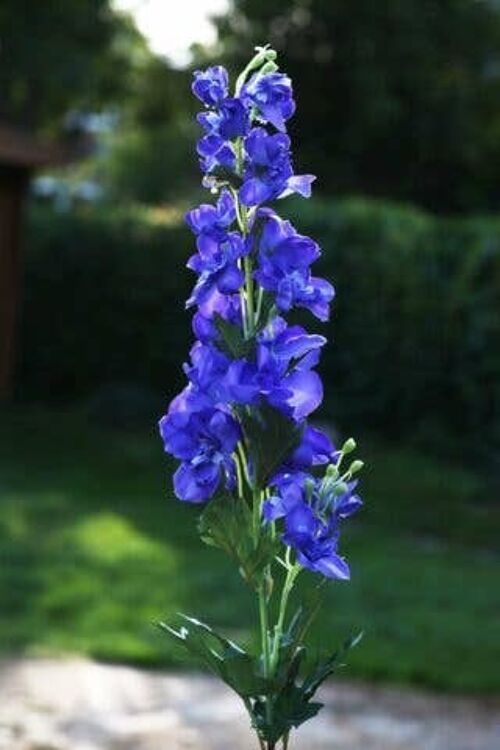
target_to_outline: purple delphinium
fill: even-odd
[[[249,101],[257,109],[259,118],[270,123],[279,131],[284,132],[286,128],[285,122],[295,113],[295,102],[293,98],[292,83],[290,78],[285,74],[274,72],[265,74],[254,74],[244,88],[242,94],[244,99]]]
[[[243,178],[243,184],[240,190],[240,201],[247,206],[256,206],[271,200],[289,195],[295,192],[307,198],[311,196],[311,185],[315,178],[312,174],[299,176],[294,175],[290,151],[290,139],[285,133],[269,134],[263,127],[254,127],[246,138],[244,144],[247,157]]]
[[[195,71],[194,76],[194,80],[192,86],[192,90],[196,97],[207,106],[217,106],[228,95],[229,81],[229,77],[226,69],[221,65],[210,67],[204,71]]]
[[[307,308],[318,318],[323,321],[328,320],[330,303],[334,296],[334,289],[328,281],[311,275],[310,266],[320,255],[319,247],[313,240],[297,233],[289,221],[284,221],[272,212],[261,211],[264,227],[259,241],[258,264],[254,276],[264,289],[275,293],[277,306],[280,311],[287,312],[294,306]]]
[[[271,522],[284,518],[283,541],[294,549],[301,565],[314,572],[318,572],[329,578],[349,579],[350,575],[349,567],[345,561],[338,553],[338,544],[340,533],[340,521],[355,513],[362,505],[360,498],[354,493],[357,481],[345,482],[333,479],[327,475],[321,481],[309,475],[301,474],[298,482],[295,474],[285,474],[277,483],[278,494],[270,498],[265,502],[263,511],[266,521]]]
[[[284,627],[288,597],[297,576],[304,568],[327,579],[348,580],[351,569],[340,552],[340,534],[344,521],[361,507],[354,477],[363,462],[343,463],[356,444],[350,439],[337,449],[326,434],[308,421],[323,400],[323,385],[316,368],[327,339],[287,320],[288,313],[304,308],[321,321],[328,321],[335,288],[325,279],[312,275],[311,268],[322,252],[314,240],[298,233],[290,222],[279,217],[269,203],[293,193],[309,198],[314,175],[295,175],[286,124],[296,109],[290,78],[277,70],[275,51],[263,46],[256,54],[230,91],[228,73],[221,65],[195,72],[192,91],[205,107],[196,117],[203,130],[197,145],[204,186],[219,196],[215,204],[204,203],[186,213],[186,222],[195,236],[196,250],[186,263],[197,279],[185,306],[194,310],[192,329],[196,338],[183,369],[188,382],[158,424],[165,449],[180,462],[173,478],[174,493],[181,501],[202,505],[202,539],[230,553],[244,578],[258,593],[262,651],[246,680],[244,690],[255,684],[255,694],[243,693],[263,750],[272,750],[280,737],[286,747],[290,730],[314,713],[306,687],[293,683],[294,691],[305,691],[296,707],[305,718],[297,720],[294,701],[279,706],[280,723],[273,722],[275,703],[290,687],[290,680],[277,689],[281,676],[293,673],[296,653],[287,649]],[[278,562],[286,571],[274,626],[269,623],[274,563]],[[223,671],[232,687],[239,691],[239,679]],[[168,630],[186,643],[189,632]],[[210,650],[208,663],[226,658]],[[204,639],[195,641],[195,653],[202,654]],[[191,619],[206,634],[210,629]]]
[[[178,497],[186,502],[201,503],[211,497],[224,480],[231,483],[234,476],[234,467],[231,455],[240,437],[239,425],[232,416],[222,410],[211,406],[209,398],[188,389],[173,401],[167,414],[160,420],[159,429],[166,450],[182,462],[174,475],[174,489]]]
[[[210,179],[211,189],[220,192],[216,205],[203,204],[187,213],[186,221],[196,238],[197,251],[187,262],[198,278],[186,306],[195,308],[193,330],[199,341],[192,347],[191,362],[183,367],[189,381],[188,398],[182,396],[182,408],[175,402],[160,424],[166,450],[183,461],[174,484],[180,498],[200,502],[209,500],[220,486],[223,474],[230,475],[231,454],[239,441],[226,440],[218,447],[211,425],[228,430],[228,436],[244,435],[228,428],[238,424],[238,409],[271,408],[302,428],[303,435],[300,442],[274,471],[274,477],[293,476],[303,482],[307,470],[332,460],[336,452],[326,436],[304,421],[322,402],[323,386],[315,369],[325,337],[307,334],[300,326],[290,326],[282,316],[295,308],[306,308],[321,320],[327,320],[334,290],[327,280],[311,275],[311,266],[321,255],[317,242],[298,233],[290,223],[262,204],[294,192],[309,197],[313,175],[294,176],[286,123],[296,110],[290,78],[277,70],[255,71],[232,96],[227,71],[219,65],[194,73],[193,92],[206,108],[197,117],[205,132],[198,144],[202,169]],[[306,530],[327,549],[325,521],[307,523],[305,510],[301,517],[302,546],[306,545]],[[226,351],[222,324],[237,332],[246,343],[240,351]],[[178,442],[184,443],[188,432],[197,436],[187,457],[179,453]],[[262,311],[264,294],[275,311],[265,322]],[[265,65],[275,68],[270,51],[260,50]],[[294,529],[288,527],[283,539],[291,543]],[[335,535],[329,526],[328,545]]]

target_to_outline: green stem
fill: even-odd
[[[253,264],[250,256],[246,255],[243,261],[245,277],[245,283],[244,288],[240,291],[240,295],[242,303],[242,312],[245,338],[251,338],[255,330],[256,321],[255,312],[253,269]],[[232,190],[234,200],[237,222],[241,232],[244,237],[248,236],[249,226],[247,208],[240,204],[237,190]],[[243,141],[241,137],[235,140],[236,170],[237,174],[241,176],[243,169]]]
[[[264,582],[259,589],[259,609],[261,633],[261,637],[263,660],[263,671],[266,678],[270,676],[271,663],[270,659],[269,626],[267,601],[267,597]]]
[[[238,454],[235,452],[233,455],[233,459],[236,467],[237,483],[238,494],[239,498],[244,499],[243,486],[243,482],[242,471]]]
[[[252,263],[250,256],[246,256],[244,260],[246,293],[247,311],[247,316],[248,336],[251,337],[255,330],[254,290],[254,285]]]
[[[258,600],[262,657],[263,672],[264,678],[268,678],[272,674],[270,640],[269,618],[268,607],[267,582],[267,575],[268,571],[266,571],[258,588]],[[263,494],[260,490],[255,489],[253,495],[253,515],[254,535],[255,545],[257,546],[261,530],[261,509]],[[272,707],[270,701],[266,699],[266,717],[269,724],[271,723],[271,719]]]
[[[285,620],[288,601],[289,597],[294,585],[297,576],[302,568],[296,563],[289,567],[287,573],[283,586],[280,603],[278,619],[274,631],[273,646],[271,656],[271,668],[273,672],[276,667],[279,657],[279,648]]]
[[[269,45],[262,48],[257,48],[257,52],[239,76],[236,82],[235,91],[235,96],[238,96],[245,82],[247,77],[250,72],[266,62],[266,61],[275,59],[276,53],[273,51],[268,49]]]
[[[257,547],[259,541],[261,521],[261,496],[259,491],[254,492],[253,501],[253,532],[255,547]]]
[[[244,478],[249,488],[252,488],[252,484],[251,479],[249,473],[247,461],[244,449],[241,441],[239,441],[237,445],[237,449],[239,456],[243,473]]]

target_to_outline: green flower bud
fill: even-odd
[[[329,464],[326,469],[325,473],[325,477],[329,479],[336,479],[338,476],[338,472],[339,474],[337,467],[333,464]]]
[[[260,57],[260,62],[267,61],[272,61],[276,60],[277,56],[277,52],[273,49],[268,44],[263,47],[257,46],[254,50],[258,53],[253,60],[258,60]]]
[[[333,494],[334,496],[338,496],[344,494],[348,491],[348,487],[346,483],[344,482],[339,482],[333,489]]]
[[[266,62],[261,69],[260,74],[263,75],[273,73],[277,71],[278,70],[278,66],[274,61],[270,60],[271,61]]]
[[[251,60],[239,76],[236,82],[235,91],[235,95],[238,96],[249,74],[266,63],[273,62],[277,57],[277,52],[267,45],[263,47],[255,47],[256,55]]]
[[[362,469],[364,465],[364,462],[360,460],[356,460],[351,463],[351,464],[349,468],[349,472],[352,474],[356,473]]]
[[[265,63],[270,61],[274,61],[277,57],[277,52],[266,45],[265,47],[256,47],[255,50],[257,53],[247,66],[247,73],[258,68]]]
[[[347,454],[352,452],[356,447],[356,442],[352,437],[348,439],[347,439],[343,445],[341,450],[343,454]]]

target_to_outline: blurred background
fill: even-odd
[[[182,654],[158,635],[150,623],[187,610],[245,639],[252,600],[223,554],[203,546],[196,535],[196,512],[172,499],[171,465],[162,452],[155,423],[183,382],[181,367],[193,337],[183,303],[194,280],[184,266],[193,244],[182,213],[203,198],[195,150],[197,104],[190,92],[192,70],[216,61],[237,72],[259,44],[268,42],[280,52],[280,67],[293,77],[298,109],[290,127],[297,171],[318,174],[312,201],[284,201],[279,210],[322,244],[321,270],[338,289],[332,320],[322,330],[330,341],[321,363],[327,398],[320,418],[340,440],[354,434],[366,465],[363,512],[345,531],[342,548],[352,564],[353,582],[333,587],[316,633],[317,644],[339,641],[353,628],[365,629],[365,642],[353,654],[347,674],[369,680],[423,685],[441,690],[489,693],[500,691],[500,563],[500,3],[490,0],[151,0],[1,0],[0,15],[0,651],[4,656],[72,653],[149,666],[186,666]]]

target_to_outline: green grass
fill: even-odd
[[[229,561],[219,552],[203,545],[196,536],[196,510],[172,499],[169,489],[171,467],[154,432],[118,433],[91,426],[80,414],[18,410],[0,413],[0,648],[2,652],[48,653],[71,652],[150,665],[185,665],[184,654],[151,625],[159,618],[173,620],[178,610],[194,614],[245,639],[248,618],[256,616],[253,599]],[[363,628],[366,638],[350,657],[347,675],[396,682],[418,683],[447,690],[496,691],[500,688],[500,601],[498,541],[500,530],[500,503],[483,479],[469,470],[437,462],[408,448],[383,445],[371,440],[361,444],[359,453],[368,462],[364,482],[365,510],[345,527],[342,549],[352,563],[352,583],[332,585],[315,634],[317,647],[331,648],[348,633]]]

